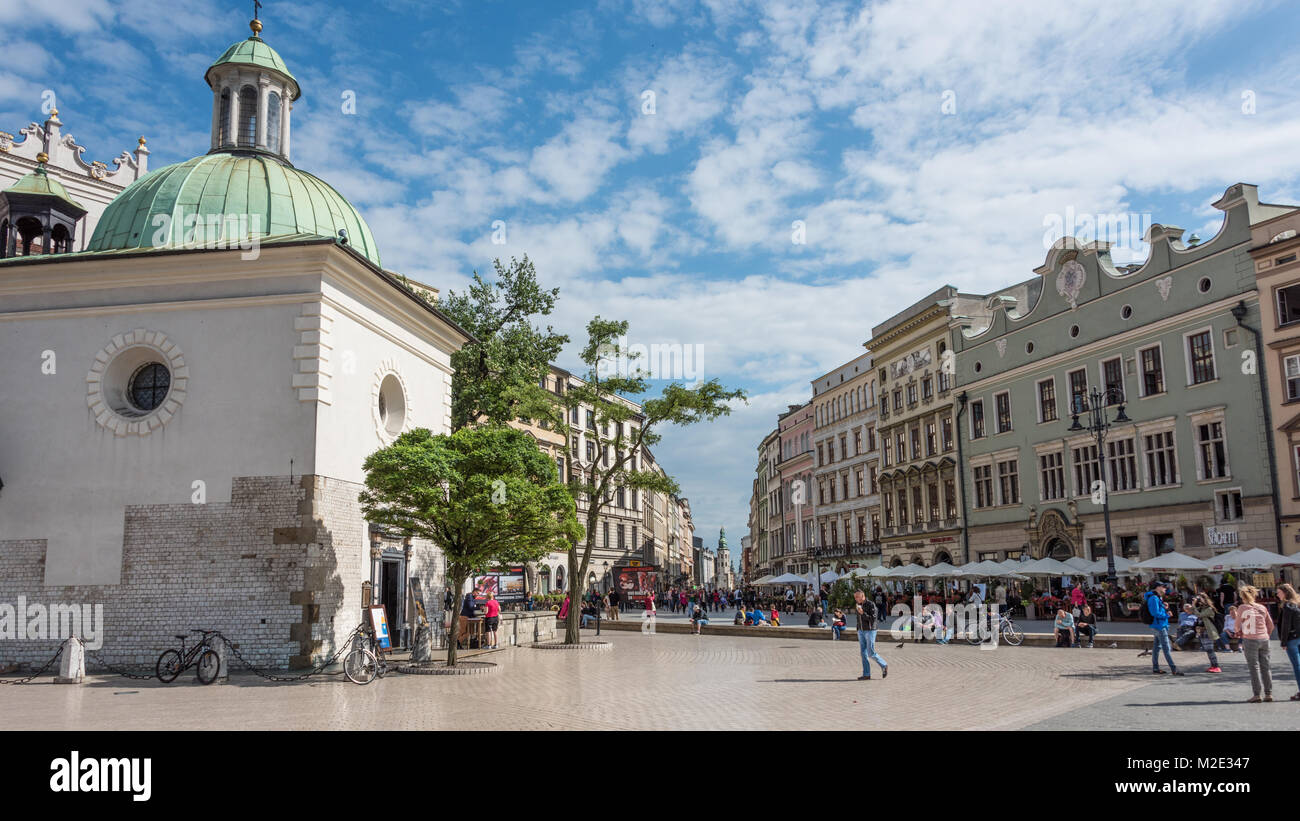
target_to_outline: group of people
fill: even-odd
[[[1300,596],[1291,584],[1282,584],[1277,588],[1279,617],[1275,623],[1267,607],[1259,601],[1259,589],[1249,585],[1220,587],[1214,596],[1198,591],[1191,600],[1184,603],[1178,616],[1176,638],[1170,639],[1170,621],[1174,617],[1164,599],[1169,587],[1165,581],[1157,579],[1151,583],[1143,602],[1143,621],[1149,623],[1154,635],[1152,652],[1153,674],[1166,674],[1159,665],[1162,653],[1173,676],[1183,676],[1172,658],[1172,645],[1182,647],[1195,640],[1208,657],[1210,673],[1221,673],[1216,651],[1243,652],[1250,676],[1253,691],[1248,703],[1273,702],[1273,686],[1269,641],[1275,630],[1281,646],[1291,664],[1298,691],[1289,700],[1300,701]]]

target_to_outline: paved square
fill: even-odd
[[[601,638],[615,645],[610,652],[542,651],[519,647],[482,657],[502,665],[497,673],[468,676],[391,676],[360,687],[337,675],[282,685],[240,673],[227,684],[199,687],[190,671],[172,685],[95,675],[83,686],[53,685],[47,677],[38,684],[0,689],[0,729],[495,729],[518,730],[573,729],[818,729],[1300,729],[1300,703],[1285,700],[1297,689],[1288,664],[1274,653],[1276,704],[1248,705],[1249,685],[1241,655],[1223,654],[1223,675],[1206,675],[1203,654],[1176,654],[1188,677],[1151,676],[1150,661],[1131,650],[939,646],[883,641],[879,649],[890,665],[889,679],[861,682],[856,642],[608,632]]]

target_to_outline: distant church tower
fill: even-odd
[[[725,526],[720,528],[717,549],[717,561],[715,567],[715,586],[720,588],[731,589],[735,587],[735,583],[729,551],[725,535]]]

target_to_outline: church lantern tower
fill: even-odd
[[[0,258],[35,254],[66,253],[74,249],[77,223],[87,214],[87,209],[72,199],[64,186],[47,172],[48,155],[43,152],[37,155],[37,166],[34,171],[21,178],[11,187],[0,192]]]
[[[293,102],[301,96],[299,85],[278,53],[261,39],[262,23],[258,18],[250,21],[251,36],[230,46],[206,71],[205,78],[213,93],[210,152],[246,151],[266,153],[290,162],[290,116]]]

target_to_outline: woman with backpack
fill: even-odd
[[[1291,584],[1283,584],[1278,587],[1279,603],[1279,617],[1277,625],[1279,639],[1290,661],[1299,691],[1289,699],[1293,701],[1300,701],[1300,596]]]

